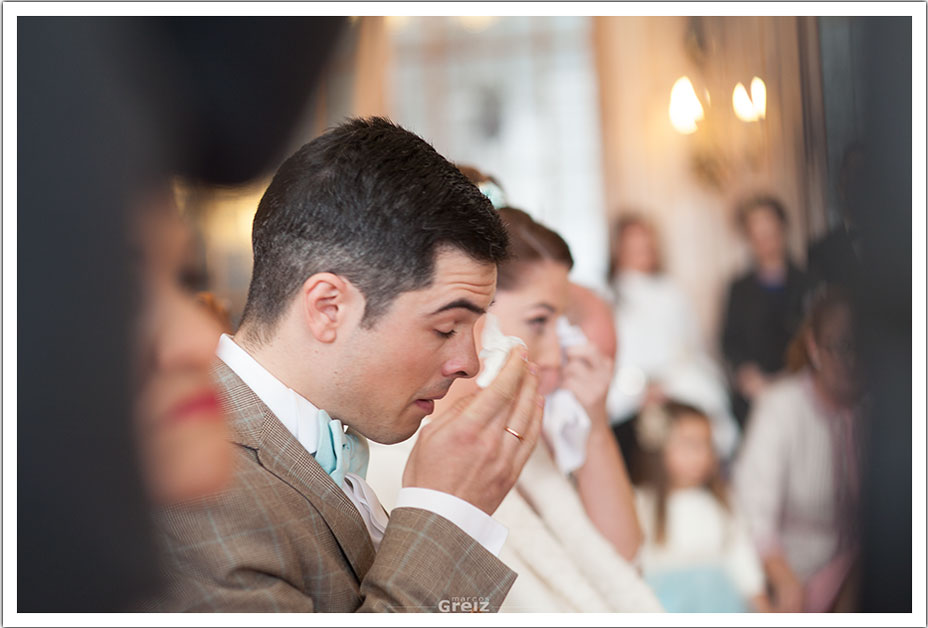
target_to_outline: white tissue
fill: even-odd
[[[557,320],[556,327],[556,332],[562,349],[566,349],[575,346],[587,344],[589,341],[579,326],[571,325],[566,316],[562,316]]]
[[[587,444],[592,423],[586,411],[572,392],[566,389],[558,389],[546,397],[542,427],[545,438],[553,451],[555,460],[562,473],[568,474],[583,466],[586,460]]]
[[[488,313],[481,338],[482,349],[479,354],[484,363],[484,368],[475,381],[480,388],[486,388],[496,377],[505,363],[511,349],[518,345],[526,347],[525,343],[520,338],[513,336],[505,336],[500,329],[498,320],[495,315]]]

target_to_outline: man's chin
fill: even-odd
[[[390,427],[394,429],[389,432],[384,431],[370,436],[365,435],[368,439],[384,445],[398,444],[407,440],[417,432],[426,414],[414,404],[396,420]]]

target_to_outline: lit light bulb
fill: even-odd
[[[750,122],[757,120],[757,114],[753,103],[747,93],[746,89],[743,84],[739,82],[734,89],[732,99],[732,103],[734,111],[737,117],[743,121]]]
[[[756,116],[761,119],[765,119],[766,109],[766,87],[764,83],[760,78],[755,76],[751,82],[751,98]]]
[[[696,121],[704,118],[704,111],[690,80],[684,76],[677,80],[672,88],[669,110],[670,119],[674,129],[683,134],[691,134],[697,130]]]

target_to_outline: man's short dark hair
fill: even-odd
[[[254,268],[242,322],[254,323],[258,341],[264,340],[304,281],[314,273],[329,272],[345,277],[363,293],[367,302],[362,324],[371,328],[400,293],[426,288],[433,280],[437,248],[451,246],[477,261],[497,264],[506,257],[508,244],[506,232],[490,201],[454,166],[418,136],[382,118],[352,119],[306,144],[282,164],[260,202],[253,223]]]

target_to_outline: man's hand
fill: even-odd
[[[515,483],[524,465],[534,448],[541,430],[544,400],[537,392],[538,380],[531,365],[525,361],[525,349],[515,348],[510,354],[504,367],[488,387],[459,401],[446,412],[436,417],[421,429],[404,471],[403,486],[433,489],[459,497],[491,515]],[[522,440],[505,430],[506,426],[520,434]]]
[[[605,404],[613,372],[613,360],[604,356],[590,343],[576,345],[566,349],[568,361],[564,369],[564,378],[562,387],[571,391],[590,416],[601,414],[597,410]]]

